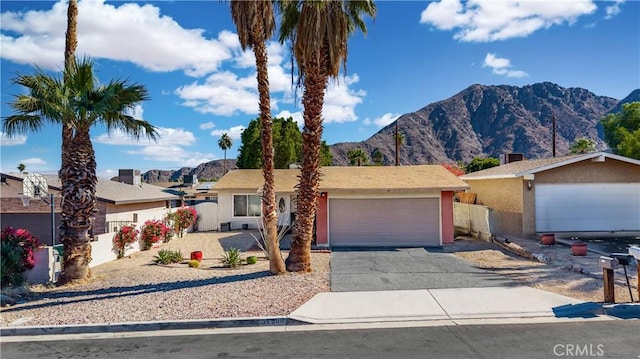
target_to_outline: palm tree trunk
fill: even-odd
[[[277,229],[277,217],[275,191],[273,133],[273,127],[271,115],[266,46],[264,41],[256,41],[253,48],[255,55],[257,70],[258,89],[260,97],[259,103],[262,132],[261,135],[261,141],[263,156],[263,169],[264,185],[262,201],[263,207],[263,225],[265,229],[269,251],[270,271],[273,274],[285,273],[286,269],[284,261],[280,252]],[[263,33],[261,21],[255,21],[252,31],[255,39],[260,38]]]
[[[77,46],[77,38],[78,4],[77,0],[69,0],[67,15],[67,28],[65,42],[65,66],[64,81],[67,82],[67,75],[71,69],[75,66],[75,53]],[[66,154],[74,151],[71,142],[73,135],[73,130],[70,124],[70,119],[65,119],[62,126],[61,159],[61,168],[59,172],[60,181],[63,185],[70,180],[65,174],[69,172],[62,169],[71,167],[71,163],[68,161],[72,158]],[[68,226],[67,221],[61,220],[57,238],[54,242],[63,243],[62,239],[62,234]]]
[[[91,246],[88,233],[93,221],[93,216],[96,211],[96,184],[97,184],[95,155],[88,130],[77,130],[76,135],[70,140],[69,144],[75,150],[65,152],[66,162],[71,165],[61,169],[62,177],[68,179],[61,185],[62,198],[61,229],[60,233],[61,241],[64,245],[62,274],[60,278],[60,283],[86,279],[90,277],[89,263],[91,259]]]
[[[307,272],[311,271],[310,251],[313,233],[313,226],[318,202],[320,175],[320,154],[322,131],[322,111],[324,99],[324,91],[327,85],[328,76],[325,71],[327,58],[324,53],[320,59],[312,53],[306,66],[303,99],[304,112],[303,149],[303,155],[298,193],[296,223],[294,227],[289,255],[286,260],[287,270],[292,271],[302,271]]]

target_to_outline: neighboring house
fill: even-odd
[[[405,166],[325,167],[321,168],[320,194],[316,218],[316,246],[439,246],[453,241],[453,192],[469,188],[466,184],[440,165],[424,165],[420,166]],[[261,219],[261,190],[264,183],[261,170],[247,170],[231,170],[217,183],[219,218],[222,228],[230,224],[231,229],[255,228]],[[295,187],[298,183],[299,169],[279,169],[274,172],[279,225],[288,225],[295,221],[296,205],[296,194]]]
[[[531,235],[537,233],[564,233],[568,236],[583,234],[589,232],[607,232],[615,235],[640,233],[640,161],[604,152],[598,152],[581,155],[518,161],[465,175],[460,177],[470,185],[470,191],[477,194],[477,203],[492,208],[492,233],[502,234]]]
[[[195,183],[189,182],[166,182],[154,183],[154,185],[167,188],[168,192],[175,194],[181,197],[185,205],[195,208],[198,214],[196,224],[190,229],[194,231],[206,231],[217,230],[219,226],[218,218],[217,199],[217,192],[215,189],[216,182],[199,182],[195,181]],[[196,176],[191,176],[192,179]]]
[[[179,197],[169,193],[163,188],[140,182],[139,171],[129,170],[120,170],[119,182],[106,179],[99,179],[96,187],[97,205],[97,210],[91,233],[92,237],[92,267],[116,258],[116,253],[113,249],[112,238],[116,231],[123,225],[135,224],[140,229],[146,220],[162,220],[171,209],[179,206]],[[15,228],[23,228],[27,229],[39,238],[40,243],[50,245],[54,243],[51,237],[51,207],[44,201],[49,199],[31,199],[28,206],[23,206],[19,194],[23,193],[23,180],[26,175],[18,174],[8,174],[2,173],[0,208],[2,227],[11,226]],[[57,195],[60,190],[60,183],[57,176],[44,176],[47,181],[49,192]],[[56,197],[55,211],[56,215],[56,234],[59,224],[60,198]],[[138,246],[134,246],[131,250],[138,250]]]

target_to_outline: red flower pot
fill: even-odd
[[[195,252],[191,252],[190,257],[191,260],[194,260],[201,261],[203,256],[202,251],[193,251]]]
[[[587,244],[581,241],[576,241],[571,244],[571,251],[574,256],[586,256],[587,254],[588,249]]]
[[[555,235],[553,234],[543,234],[540,239],[541,243],[544,245],[551,245],[555,244]]]

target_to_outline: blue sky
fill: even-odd
[[[351,38],[346,72],[327,89],[324,111],[325,127],[324,138],[330,143],[364,140],[402,114],[420,109],[430,103],[445,99],[473,84],[520,86],[545,81],[553,82],[565,87],[583,87],[597,94],[621,99],[640,86],[640,3],[635,1],[558,0],[554,1],[443,0],[439,1],[377,1],[378,13],[374,22],[370,21],[367,37],[357,33]],[[79,0],[79,55],[89,55],[96,60],[95,71],[100,80],[126,78],[147,85],[152,99],[144,102],[133,113],[158,127],[161,136],[158,142],[135,141],[118,133],[107,134],[101,127],[91,130],[100,177],[111,177],[121,168],[152,169],[177,169],[224,157],[216,143],[222,133],[230,133],[234,144],[227,157],[236,158],[241,131],[258,113],[254,58],[251,51],[241,52],[227,4],[217,1],[151,1],[143,2]],[[23,90],[10,83],[16,73],[31,73],[34,65],[56,72],[62,68],[66,19],[66,2],[1,1],[1,114],[4,118],[12,113],[7,104]],[[60,129],[51,125],[40,132],[9,138],[2,133],[1,168],[3,172],[15,171],[18,163],[24,163],[31,172],[56,172],[60,164]],[[272,110],[275,116],[292,116],[301,123],[300,90],[297,97],[291,83],[290,56],[286,45],[280,45],[275,38],[269,45]]]

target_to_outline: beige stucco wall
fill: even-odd
[[[521,234],[523,230],[523,211],[524,205],[523,196],[523,192],[526,185],[521,178],[510,178],[506,179],[478,180],[466,180],[470,187],[469,191],[477,194],[476,203],[487,206],[491,208],[491,217],[492,233],[499,234]]]
[[[624,183],[637,182],[640,177],[640,166],[608,158],[605,162],[595,162],[587,160],[535,174],[535,183]]]

